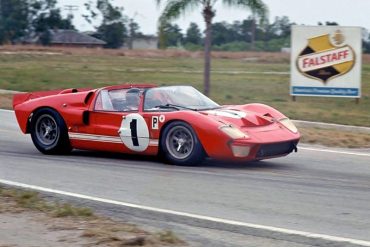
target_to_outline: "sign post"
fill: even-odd
[[[294,100],[296,96],[346,97],[359,99],[361,95],[362,39],[360,27],[322,26],[292,26],[292,33],[291,66],[291,82],[290,93]]]

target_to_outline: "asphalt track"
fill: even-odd
[[[357,150],[353,151],[304,146],[295,154],[282,158],[259,162],[243,164],[231,164],[212,161],[205,162],[201,167],[179,167],[165,165],[150,157],[138,157],[81,151],[75,151],[69,156],[46,156],[39,153],[34,147],[29,136],[21,134],[14,117],[14,113],[9,111],[0,111],[0,183],[4,183],[36,189],[86,203],[90,202],[97,208],[113,217],[125,218],[153,226],[172,227],[194,245],[204,245],[222,246],[341,246],[370,246],[370,150]]]

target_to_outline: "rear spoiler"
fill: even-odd
[[[18,105],[30,100],[33,99],[44,97],[61,94],[65,94],[81,92],[92,90],[91,88],[83,88],[79,89],[72,88],[68,89],[58,90],[42,91],[26,93],[18,93],[13,96],[13,109]]]

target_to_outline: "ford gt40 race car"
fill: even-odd
[[[296,150],[300,135],[292,122],[280,112],[271,107],[261,104],[230,105],[221,106],[208,98],[191,86],[169,86],[159,87],[147,84],[128,84],[94,89],[69,89],[56,91],[38,92],[18,94],[14,96],[13,105],[19,126],[24,133],[30,133],[34,144],[39,151],[45,154],[65,154],[75,149],[105,151],[132,154],[155,155],[163,155],[169,163],[179,165],[196,165],[200,163],[207,157],[219,160],[245,161],[266,159],[275,157],[284,156]]]

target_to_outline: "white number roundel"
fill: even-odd
[[[139,152],[145,151],[149,145],[149,130],[145,120],[140,114],[134,113],[128,115],[124,117],[121,123],[121,126],[119,131],[121,140],[125,145],[127,147],[131,150]]]

